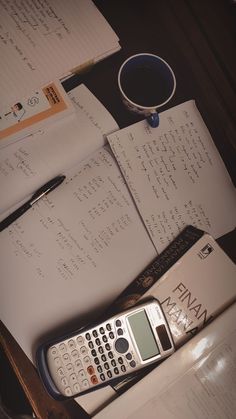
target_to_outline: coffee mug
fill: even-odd
[[[161,58],[159,56],[147,53],[141,53],[129,57],[120,67],[118,75],[118,84],[122,99],[127,108],[132,111],[141,114],[145,116],[151,127],[157,127],[159,124],[159,116],[157,110],[159,108],[166,104],[173,97],[176,87],[176,79],[173,71],[167,62]]]

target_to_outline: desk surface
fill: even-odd
[[[169,63],[175,72],[177,83],[176,93],[169,104],[165,106],[163,110],[194,97],[235,185],[236,183],[236,87],[235,33],[236,4],[228,0],[209,0],[205,2],[199,2],[195,0],[154,0],[147,3],[130,0],[122,2],[95,0],[94,2],[109,22],[119,37],[122,48],[119,52],[99,63],[86,74],[75,76],[65,82],[65,88],[68,90],[83,82],[98,98],[112,114],[121,128],[138,121],[142,118],[126,111],[120,99],[117,83],[117,75],[120,65],[128,56],[142,52],[148,52],[159,55]],[[1,326],[1,337],[2,345],[36,413],[38,418],[83,418],[88,417],[74,401],[63,403],[54,402],[45,394],[34,369],[7,331]],[[236,230],[218,240],[220,244],[232,259],[236,262]]]

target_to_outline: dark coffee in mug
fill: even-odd
[[[159,114],[156,110],[168,102],[174,94],[176,86],[176,82],[174,74],[168,63],[161,58],[155,55],[147,53],[141,53],[129,57],[122,65],[119,70],[118,77],[118,84],[123,102],[128,109],[134,112],[145,115],[150,126],[154,128],[159,125]]]
[[[122,76],[120,81],[123,91],[130,101],[138,105],[145,107],[154,107],[158,104],[163,103],[171,95],[173,87],[166,83],[166,80],[163,74],[159,74],[157,78],[157,73],[156,69],[151,68],[146,65],[140,65],[139,67],[133,68]]]

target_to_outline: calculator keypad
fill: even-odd
[[[134,352],[125,338],[125,330],[121,319],[117,319],[103,324],[98,327],[70,338],[66,341],[62,343],[56,344],[49,348],[47,358],[50,372],[59,391],[64,395],[70,397],[105,382],[106,380],[126,374],[134,369],[137,364],[137,359],[134,359]],[[120,343],[115,346],[116,342]]]

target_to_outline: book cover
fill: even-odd
[[[115,303],[115,308],[121,310],[131,306],[143,298],[153,297],[159,300],[167,319],[172,334],[176,349],[180,347],[207,325],[220,313],[236,299],[236,266],[212,237],[208,234],[189,225],[183,231],[135,280],[119,297]],[[127,390],[155,367],[151,365],[131,378],[129,377],[116,385],[114,389],[120,394]]]

